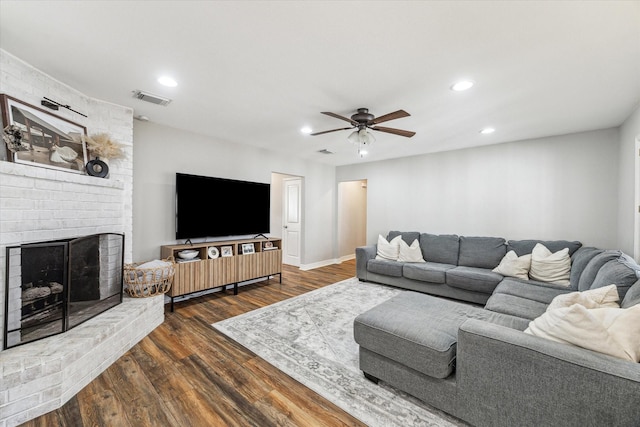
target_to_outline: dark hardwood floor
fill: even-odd
[[[23,426],[112,426],[116,427],[139,426],[365,426],[356,419],[211,327],[212,323],[250,311],[355,276],[355,260],[304,272],[285,265],[281,284],[275,279],[241,287],[236,297],[231,290],[211,294],[176,304],[175,312],[169,312],[169,305],[165,305],[165,321],[151,333],[59,409],[29,422]]]

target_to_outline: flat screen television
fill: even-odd
[[[213,237],[243,236],[269,233],[270,227],[270,184],[194,175],[180,173],[176,173],[176,239],[183,239]]]

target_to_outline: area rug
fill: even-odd
[[[212,326],[250,350],[271,364],[368,425],[389,427],[396,426],[461,426],[465,424],[383,383],[377,385],[365,379],[358,367],[358,347],[353,338],[353,320],[359,314],[404,291],[386,286],[360,282],[355,277],[302,295],[216,323]]]

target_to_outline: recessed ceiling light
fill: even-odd
[[[480,131],[481,134],[490,134],[495,132],[495,129],[490,127],[488,127],[481,130]]]
[[[457,82],[451,86],[451,90],[456,91],[464,91],[470,89],[474,84],[473,82],[468,80],[463,80],[465,81],[461,81]]]
[[[301,127],[300,131],[305,134],[309,134],[312,133],[313,130],[310,127],[306,126],[302,128]]]
[[[169,87],[175,87],[177,86],[177,82],[172,78],[168,76],[160,76],[162,77],[158,78],[158,82],[163,85]]]

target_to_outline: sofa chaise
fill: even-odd
[[[480,426],[640,426],[640,364],[577,346],[554,341],[524,332],[535,319],[539,319],[553,302],[576,292],[599,292],[613,284],[621,308],[626,309],[640,305],[640,283],[636,274],[640,268],[620,251],[585,248],[579,242],[522,240],[512,241],[491,237],[438,236],[424,233],[390,232],[386,239],[390,241],[399,235],[409,245],[417,239],[425,262],[413,263],[376,259],[376,245],[356,249],[357,275],[360,279],[404,288],[408,290],[360,315],[354,320],[354,337],[359,346],[360,369],[373,382],[381,380],[473,425]],[[568,284],[559,284],[504,276],[493,271],[510,250],[521,256],[529,254],[539,242],[553,252],[567,248],[572,257]]]

